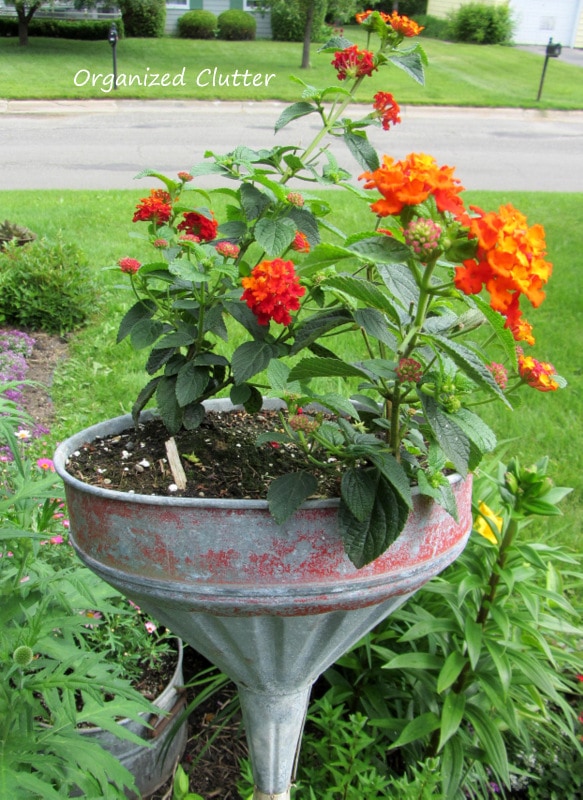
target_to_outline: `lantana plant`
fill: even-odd
[[[376,71],[395,65],[423,84],[426,59],[416,39],[420,26],[403,15],[367,11],[357,17],[369,38],[365,49],[337,36],[322,47],[337,75],[334,84],[321,90],[296,78],[303,90],[301,99],[284,110],[275,126],[276,133],[308,114],[320,120],[319,130],[307,147],[281,144],[255,151],[243,144],[224,156],[208,151],[203,162],[173,178],[148,170],[139,177],[154,177],[164,184],[139,202],[132,220],[146,223],[156,257],[147,264],[126,256],[118,265],[129,277],[137,299],[122,321],[117,340],[129,337],[134,348],[150,350],[145,369],[151,377],[133,407],[134,420],[153,397],[169,434],[199,426],[205,414],[204,400],[225,394],[252,414],[261,410],[262,395],[280,396],[292,414],[258,440],[299,448],[315,467],[342,471],[339,526],[347,554],[358,568],[382,554],[403,528],[412,505],[411,485],[457,514],[447,470],[467,475],[495,445],[495,435],[476,412],[490,399],[510,407],[513,392],[523,383],[539,391],[554,391],[564,384],[550,363],[537,360],[523,349],[534,344],[531,325],[523,316],[521,301],[539,307],[551,272],[541,225],[529,226],[524,216],[509,204],[494,213],[464,205],[462,185],[451,166],[439,165],[429,154],[413,153],[400,161],[376,153],[366,134],[369,125],[388,130],[400,121],[400,107],[390,92],[377,92],[369,112],[354,121],[346,115],[358,89]],[[281,523],[317,490],[316,479],[308,467],[272,481],[267,498],[274,518]],[[356,234],[347,235],[338,228],[331,203],[309,190],[331,187],[350,195],[351,203],[369,208],[369,222]],[[329,148],[329,138],[343,140],[359,167],[357,179],[340,166]],[[194,185],[202,174],[223,178],[226,186],[209,194]],[[326,391],[320,380],[331,378],[345,390]],[[213,198],[227,198],[226,211],[214,213]],[[296,413],[314,404],[328,413]],[[228,349],[236,329],[237,345]]]

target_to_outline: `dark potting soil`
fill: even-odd
[[[315,475],[319,483],[317,497],[333,497],[339,495],[340,474],[331,463],[325,470],[316,468],[295,445],[270,442],[257,446],[256,441],[259,435],[268,431],[282,430],[278,413],[269,411],[251,415],[243,411],[208,413],[199,427],[191,431],[181,431],[172,437],[159,419],[152,419],[140,424],[138,430],[132,427],[123,433],[93,440],[84,444],[69,457],[67,471],[80,481],[108,489],[150,495],[244,499],[264,499],[271,481],[279,476],[304,469]],[[186,479],[186,488],[179,489],[170,465],[166,445],[173,437]]]

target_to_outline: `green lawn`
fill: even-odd
[[[0,39],[0,99],[45,98],[85,99],[90,98],[128,98],[255,101],[272,99],[297,100],[299,87],[289,78],[295,74],[320,87],[336,82],[330,54],[317,54],[318,44],[312,47],[312,69],[300,71],[301,44],[267,41],[235,42],[172,39],[120,39],[117,49],[119,75],[148,76],[149,85],[153,74],[168,75],[169,86],[120,86],[117,91],[108,91],[108,85],[101,76],[112,72],[112,53],[108,42],[88,42],[32,37],[27,48],[21,48],[15,39]],[[417,85],[401,70],[384,68],[363,83],[358,98],[367,103],[378,90],[392,91],[400,104],[427,104],[496,107],[533,107],[563,109],[583,109],[582,69],[554,58],[548,66],[541,103],[536,102],[543,62],[540,56],[510,47],[455,44],[424,38],[422,44],[430,61],[425,87]],[[360,44],[365,45],[364,31],[355,27],[346,30],[345,35]],[[244,78],[239,78],[240,86],[233,86],[233,72],[249,72],[246,87]],[[228,81],[230,85],[212,85],[216,67],[215,84]]]
[[[536,345],[532,353],[542,361],[551,361],[570,384],[563,392],[544,394],[525,389],[522,393],[523,406],[511,413],[498,406],[486,412],[500,440],[510,440],[505,458],[517,453],[527,463],[549,454],[552,462],[551,473],[557,483],[577,488],[565,504],[567,516],[542,528],[554,535],[558,530],[560,540],[575,547],[583,522],[583,498],[581,494],[583,467],[583,381],[580,357],[580,305],[583,292],[583,277],[580,267],[580,221],[583,217],[583,194],[566,194],[467,192],[466,200],[490,210],[510,201],[527,215],[530,225],[540,221],[546,227],[549,258],[554,264],[554,272],[548,287],[547,299],[537,311],[524,311],[535,327]],[[0,192],[0,218],[8,217],[32,228],[40,235],[54,237],[60,230],[65,240],[77,241],[90,257],[92,269],[99,275],[103,286],[103,303],[89,326],[71,338],[71,358],[59,368],[52,390],[59,420],[52,437],[56,440],[101,419],[129,412],[133,398],[145,381],[141,358],[124,343],[115,346],[115,336],[122,313],[132,301],[128,288],[117,271],[102,271],[125,255],[139,256],[137,240],[129,237],[134,204],[145,192],[146,186],[140,191],[80,192],[48,191]],[[363,229],[370,214],[365,206],[355,209],[353,202],[340,193],[328,192],[327,197],[335,206],[338,224],[352,230]],[[217,217],[222,218],[220,203],[216,203]]]

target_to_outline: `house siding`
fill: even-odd
[[[165,33],[169,35],[176,35],[178,31],[178,19],[188,10],[198,10],[202,9],[210,11],[218,17],[222,12],[232,8],[243,9],[243,0],[190,0],[189,4],[189,8],[167,6]],[[270,15],[269,11],[264,13],[249,11],[256,19],[257,26],[256,33],[256,37],[262,39],[271,39],[272,35]]]

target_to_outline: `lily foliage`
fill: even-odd
[[[421,28],[398,13],[364,12],[358,18],[377,50],[362,49],[343,38],[332,38],[320,51],[332,55],[337,82],[321,90],[300,80],[302,98],[284,110],[274,128],[277,133],[303,116],[320,120],[319,131],[307,146],[279,144],[259,151],[243,145],[223,156],[207,151],[204,161],[173,179],[149,169],[138,177],[155,177],[164,184],[138,203],[133,222],[145,222],[157,256],[146,265],[128,256],[118,264],[130,277],[137,299],[120,324],[118,341],[128,336],[136,349],[151,349],[145,366],[150,378],[133,407],[134,420],[153,397],[169,433],[198,427],[205,415],[204,401],[220,393],[252,413],[260,411],[263,394],[284,398],[293,414],[281,418],[281,428],[259,439],[299,448],[317,468],[342,470],[339,522],[346,553],[358,568],[380,556],[400,533],[412,508],[411,485],[440,503],[455,517],[455,503],[447,471],[472,472],[497,440],[477,412],[481,404],[494,399],[509,407],[511,394],[522,383],[547,392],[563,384],[551,364],[526,356],[517,344],[534,344],[532,328],[522,315],[521,297],[538,307],[551,272],[541,225],[528,226],[525,216],[508,204],[495,213],[465,206],[454,170],[419,152],[400,160],[378,155],[366,135],[369,125],[389,129],[400,121],[400,108],[390,92],[377,92],[371,109],[356,121],[346,115],[359,87],[376,71],[395,65],[422,84],[427,59],[415,38]],[[281,523],[318,489],[309,468],[275,479],[267,495],[272,515]],[[312,190],[331,187],[348,194],[354,206],[369,206],[369,223],[351,236],[340,231],[331,204]],[[338,163],[329,142],[342,140],[361,169],[356,179]],[[209,175],[224,179],[225,186],[210,193],[195,187],[196,178]],[[222,219],[216,219],[212,201],[219,197],[227,203]],[[296,414],[312,403],[329,413]],[[237,327],[237,346],[228,348]]]

